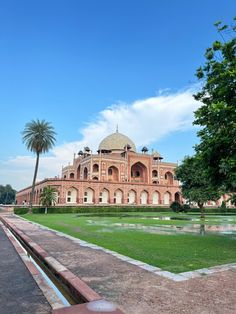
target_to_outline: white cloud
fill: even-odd
[[[167,135],[172,132],[188,130],[192,128],[193,112],[198,108],[199,104],[192,97],[193,92],[192,88],[187,90],[165,95],[161,94],[154,97],[138,100],[130,104],[122,103],[115,104],[98,113],[97,118],[93,121],[88,123],[84,128],[80,130],[82,137],[81,141],[67,143],[55,147],[51,152],[51,156],[41,156],[38,176],[38,180],[48,177],[52,177],[60,175],[62,165],[66,165],[73,160],[73,153],[76,153],[85,146],[89,146],[95,152],[101,140],[106,136],[114,132],[117,124],[121,133],[125,134],[133,140],[137,146],[153,144]],[[2,161],[0,167],[0,175],[16,189],[20,189],[31,184],[35,161],[35,157],[27,156],[17,156],[6,161]]]

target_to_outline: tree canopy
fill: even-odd
[[[205,202],[212,200],[217,200],[220,196],[218,191],[210,184],[208,178],[207,173],[203,167],[201,160],[196,156],[191,157],[185,157],[181,165],[176,168],[175,172],[177,177],[181,182],[182,193],[185,199],[189,200],[191,202],[196,202],[201,210],[203,210],[203,206]]]
[[[182,163],[176,170],[176,175],[182,184],[182,192],[184,197],[191,201],[197,202],[200,208],[203,208],[203,203],[210,200],[215,200],[225,193],[236,193],[236,87],[236,40],[235,36],[236,26],[232,25],[230,27],[219,22],[214,23],[221,37],[221,41],[215,41],[210,48],[207,48],[205,55],[206,60],[204,66],[198,68],[196,74],[197,78],[203,82],[201,90],[194,96],[196,100],[201,101],[202,105],[195,113],[195,119],[194,124],[201,127],[198,135],[200,139],[200,143],[195,146],[195,155],[192,157],[185,157]]]
[[[45,186],[42,191],[40,195],[40,202],[44,207],[45,205],[45,213],[47,213],[47,208],[52,205],[55,205],[57,201],[57,191],[54,187],[50,186]]]
[[[236,40],[235,36],[236,26],[232,25],[231,26],[223,25],[220,21],[214,24],[221,37],[221,41],[215,41],[210,48],[207,48],[205,54],[206,60],[204,65],[198,69],[196,74],[199,80],[203,81],[202,89],[195,95],[195,99],[201,101],[202,105],[195,113],[195,119],[194,124],[202,127],[198,133],[201,142],[195,147],[196,153],[200,159],[205,170],[210,184],[223,192],[228,193],[236,191]]]
[[[56,134],[52,125],[44,120],[41,121],[37,119],[38,120],[33,120],[27,123],[23,132],[22,133],[23,137],[23,141],[26,145],[27,149],[35,153],[36,155],[36,162],[34,174],[33,178],[32,189],[30,196],[30,208],[32,208],[35,185],[38,169],[39,162],[39,158],[40,154],[48,152],[54,145],[55,143],[55,136]]]
[[[15,202],[15,198],[16,192],[11,186],[11,185],[8,184],[4,186],[2,185],[0,185],[0,204],[13,204]]]

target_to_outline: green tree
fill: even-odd
[[[13,204],[15,202],[15,198],[16,192],[11,186],[12,185],[7,184],[6,186],[0,185],[0,204]]]
[[[22,131],[23,138],[23,142],[25,143],[28,150],[36,154],[36,161],[33,179],[31,192],[30,197],[30,212],[32,209],[33,199],[35,188],[35,184],[38,170],[39,162],[39,158],[41,154],[47,152],[54,146],[55,142],[55,137],[56,133],[50,123],[43,120],[42,121],[38,120],[33,120],[27,123],[23,132]]]
[[[209,182],[206,170],[202,166],[202,162],[200,157],[199,159],[197,155],[189,158],[188,156],[183,160],[182,164],[175,169],[175,174],[177,178],[181,183],[181,187],[184,198],[191,202],[196,202],[201,210],[201,218],[204,218],[204,203],[211,200],[216,200],[220,197],[219,193]]]
[[[203,81],[203,87],[194,97],[203,103],[201,107],[195,112],[195,119],[194,124],[202,126],[198,134],[200,142],[195,148],[197,154],[202,161],[202,165],[206,172],[210,184],[216,189],[220,189],[225,193],[236,192],[236,40],[235,36],[236,26],[232,26],[222,25],[220,21],[214,24],[221,37],[221,41],[215,41],[210,48],[207,49],[205,54],[206,60],[204,65],[198,69],[196,74],[199,80]]]
[[[57,191],[54,187],[50,186],[45,186],[42,191],[40,195],[40,202],[44,207],[45,205],[45,214],[47,214],[47,208],[52,205],[55,205],[57,201]]]

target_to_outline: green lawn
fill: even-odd
[[[130,224],[141,226],[175,226],[183,226],[192,223],[186,220],[154,220],[150,217],[167,216],[176,216],[171,213],[170,215],[158,213],[143,213],[143,219],[139,212],[139,217],[97,217],[92,215],[86,216],[75,214],[30,214],[24,215],[25,218],[73,236],[112,250],[133,258],[175,273],[228,263],[236,262],[236,239],[231,236],[209,235],[205,236],[184,234],[166,235],[157,234],[128,228]],[[212,216],[207,218],[207,223],[212,224],[220,224],[223,219],[222,217]],[[235,216],[233,216],[231,221],[235,222]],[[183,214],[182,217],[190,217]],[[136,216],[133,212],[131,216]]]

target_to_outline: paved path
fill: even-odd
[[[1,223],[0,226],[0,314],[26,314],[33,313],[42,314],[51,313],[51,308],[43,294],[27,269],[10,241],[3,230]]]
[[[78,240],[74,240],[63,237],[55,232],[47,230],[14,216],[9,216],[8,219],[35,242],[45,249],[48,253],[83,280],[98,293],[107,299],[116,303],[126,314],[185,313],[203,314],[212,313],[223,313],[232,314],[236,313],[236,269],[228,270],[180,282],[175,282],[166,278],[162,277],[130,264],[102,251],[86,247],[80,245]]]

